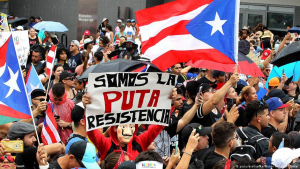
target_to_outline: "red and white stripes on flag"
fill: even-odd
[[[51,106],[48,106],[48,108],[45,114],[44,127],[43,125],[41,136],[42,141],[44,145],[48,145],[59,142],[61,141],[60,137],[57,131],[57,124],[53,114],[51,111]]]
[[[185,27],[188,23],[205,9],[212,0],[201,0],[196,1],[192,0],[176,0],[168,3],[150,8],[144,9],[136,12],[136,16],[140,31],[141,35],[142,45],[142,53],[150,58],[153,64],[154,64],[163,71],[169,67],[179,62],[186,62],[190,60],[195,54],[199,54],[204,49],[212,50],[211,46],[203,42],[191,35]]]
[[[49,77],[51,77],[52,70],[54,65],[55,55],[56,57],[56,51],[57,47],[53,45],[50,49],[48,53],[47,60],[46,58],[47,63],[46,64],[47,68],[47,72],[46,72]]]

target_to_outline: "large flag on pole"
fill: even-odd
[[[0,111],[0,125],[3,124],[22,119],[26,119],[31,118],[31,111],[28,100],[24,81],[22,76],[22,72],[16,54],[12,37],[8,38],[8,39],[0,49]]]
[[[29,70],[27,75],[26,84],[27,94],[29,101],[29,102],[32,107],[31,98],[31,92],[36,89],[40,89],[45,90],[41,82],[38,77],[37,73],[34,67],[33,66],[32,64]]]
[[[142,42],[142,52],[151,59],[152,63],[162,70],[164,71],[169,67],[179,62],[185,62],[192,59],[194,61],[202,59],[225,64],[232,64],[237,63],[238,45],[238,32],[239,10],[240,0],[178,0],[173,2],[168,3],[154,7],[141,10],[136,12],[137,23],[139,24]]]
[[[45,114],[44,124],[42,129],[41,138],[44,145],[48,145],[59,142],[61,141],[60,137],[57,131],[57,124],[53,114],[51,110],[52,106],[50,105],[49,105],[47,110]]]

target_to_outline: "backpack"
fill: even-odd
[[[242,141],[241,146],[237,146],[230,156],[230,160],[233,160],[238,161],[245,158],[249,160],[256,160],[256,150],[258,150],[260,145],[256,144],[260,141],[267,139],[269,139],[262,135],[256,135],[252,137],[248,137],[242,127],[239,127],[236,131],[238,135]]]

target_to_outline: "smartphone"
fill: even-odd
[[[178,152],[178,141],[176,141],[175,146],[175,154],[174,154],[175,156]]]
[[[200,94],[201,94],[203,86],[201,86],[200,88],[199,86],[198,96],[197,94],[198,98],[200,98]]]
[[[58,115],[54,115],[55,119],[60,119],[60,116]]]
[[[291,33],[291,37],[294,38],[295,38],[295,33]]]
[[[5,147],[6,151],[5,149],[5,152],[14,153],[22,153],[24,151],[24,147],[23,142],[22,140],[10,140],[8,141],[1,141],[1,142]]]

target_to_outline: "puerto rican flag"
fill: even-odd
[[[136,16],[140,30],[142,42],[142,51],[144,55],[150,57],[153,64],[154,64],[163,71],[175,64],[179,62],[186,62],[190,60],[194,61],[203,59],[225,64],[232,64],[237,63],[238,47],[238,32],[239,10],[240,0],[178,0],[173,2],[168,3],[154,7],[141,10],[136,12]]]
[[[47,64],[46,62],[47,69],[46,74],[50,77],[51,77],[52,71],[54,64],[55,57],[56,55],[56,51],[57,47],[53,45],[53,47],[52,45],[48,53],[47,60],[46,58]]]
[[[44,124],[43,126],[41,135],[42,141],[44,145],[48,145],[59,142],[61,141],[60,137],[57,131],[57,124],[53,114],[51,110],[51,106],[49,105],[47,110],[45,114]]]

